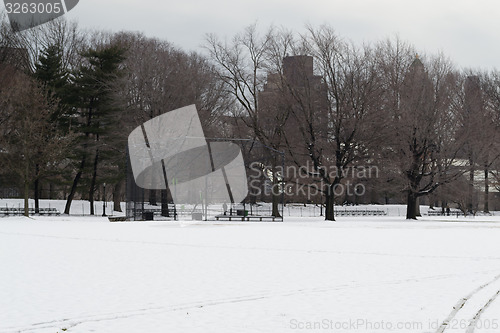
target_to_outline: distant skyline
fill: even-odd
[[[114,31],[139,31],[150,37],[156,37],[167,40],[186,50],[201,50],[205,33],[214,33],[222,37],[230,37],[254,22],[263,30],[271,24],[298,32],[304,32],[306,23],[315,26],[330,24],[340,36],[353,41],[358,45],[364,42],[371,43],[397,35],[403,40],[413,44],[420,53],[431,54],[442,52],[460,67],[488,69],[496,68],[500,70],[500,19],[500,2],[496,0],[422,0],[418,1],[396,0],[314,0],[306,1],[288,0],[267,0],[239,1],[217,0],[208,1],[186,0],[179,1],[163,0],[82,0],[66,17],[71,20],[77,20],[82,28],[99,29]]]

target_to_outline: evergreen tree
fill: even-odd
[[[109,142],[103,146],[103,139],[110,130],[117,127],[117,119],[115,115],[117,110],[115,102],[116,85],[120,76],[120,65],[124,59],[124,49],[116,44],[100,48],[92,48],[82,54],[86,62],[74,74],[71,94],[75,100],[75,106],[78,111],[79,120],[77,129],[80,134],[81,146],[79,165],[66,203],[65,214],[69,214],[71,204],[83,176],[86,171],[90,175],[85,179],[88,190],[88,199],[90,203],[90,212],[94,215],[94,196],[97,185],[98,166],[107,158],[108,147],[113,145]]]
[[[70,126],[69,121],[71,117],[67,112],[72,109],[67,106],[68,77],[68,73],[63,67],[62,51],[60,47],[54,44],[47,47],[41,54],[35,66],[35,71],[33,75],[38,82],[50,107],[51,113],[47,115],[50,122],[57,127],[57,132],[64,135],[69,139],[69,135]],[[51,169],[53,170],[45,170],[44,175],[42,172],[42,167],[36,163],[35,168],[34,190],[35,210],[37,214],[39,210],[40,186],[40,182],[45,178],[51,178],[52,181],[62,174],[61,170]],[[49,137],[45,137],[45,142],[52,139]],[[52,137],[55,133],[48,133]]]

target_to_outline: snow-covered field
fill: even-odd
[[[407,222],[400,216],[339,218],[339,222],[327,223],[318,217],[290,217],[282,223],[248,222],[137,222],[111,223],[101,217],[0,217],[0,332],[299,332],[444,332],[500,332],[500,217],[452,218],[425,218],[416,222]],[[449,320],[447,327],[441,324]]]

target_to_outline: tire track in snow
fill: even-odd
[[[479,286],[466,296],[458,301],[448,316],[436,331],[436,333],[443,333],[447,329],[449,324],[454,318],[457,314],[465,305],[471,298],[479,292],[486,287],[499,280],[500,280],[500,275],[497,275],[494,279],[487,283]],[[480,311],[475,315],[476,320],[472,329],[472,331],[467,330],[467,333],[473,332],[475,324],[479,318],[485,308],[490,305],[500,292],[500,290]]]
[[[469,322],[470,322],[469,326],[466,331],[466,333],[473,333],[475,330],[477,323],[480,318],[482,314],[497,298],[500,294],[500,290],[498,290],[488,301],[476,314]]]
[[[350,288],[371,288],[383,285],[396,285],[406,283],[418,283],[422,281],[441,279],[447,279],[456,275],[447,273],[446,275],[436,275],[417,278],[402,279],[389,281],[383,281],[379,283],[371,283],[365,284],[353,283],[327,287],[305,288],[300,289],[276,292],[264,292],[248,295],[212,300],[207,300],[163,306],[159,306],[119,312],[107,313],[85,316],[52,320],[20,326],[4,327],[0,327],[0,333],[16,333],[29,332],[43,329],[68,330],[79,325],[92,322],[110,321],[131,318],[140,316],[160,314],[167,312],[173,312],[214,306],[263,300],[278,297],[287,297],[305,294],[330,292]]]

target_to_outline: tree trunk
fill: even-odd
[[[150,205],[155,206],[157,206],[157,191],[155,190],[150,190],[149,193],[149,201]]]
[[[467,207],[468,213],[472,214],[473,213],[474,205],[473,201],[474,191],[474,170],[473,166],[472,161],[470,161],[471,165],[471,170],[469,171],[469,175],[468,194],[468,198]]]
[[[74,179],[70,193],[68,196],[65,207],[64,214],[69,214],[70,212],[71,205],[75,195],[77,187],[83,173],[83,170],[85,166],[86,160],[86,156],[84,156],[80,164],[79,170],[76,175]]]
[[[420,210],[420,201],[419,197],[416,198],[415,211],[415,215],[416,217],[420,217],[422,216]]]
[[[119,182],[115,184],[113,191],[113,210],[116,212],[122,212],[121,205],[121,193],[122,183],[120,180]]]
[[[27,179],[24,182],[24,216],[29,217],[29,183]]]
[[[281,217],[281,215],[279,211],[279,195],[273,194],[272,197],[272,216],[275,217]]]
[[[335,221],[334,206],[334,195],[332,194],[327,194],[326,197],[325,217],[325,220],[328,221]]]
[[[489,213],[489,179],[488,181],[489,170],[487,164],[485,165],[484,174],[484,213]]]
[[[89,191],[90,212],[90,215],[95,215],[94,206],[94,196],[96,187],[97,169],[99,156],[99,152],[100,151],[96,150],[95,159],[94,158],[93,168],[93,172],[90,186]]]
[[[417,218],[416,212],[417,200],[417,195],[410,190],[408,191],[407,202],[407,208],[406,219],[412,219],[416,220]]]
[[[161,190],[161,216],[168,217],[169,217],[168,197],[168,190]]]
[[[272,198],[272,216],[280,218],[281,216],[280,212],[279,211],[279,203],[281,195],[280,190],[280,186],[277,175],[277,172],[273,166],[273,184],[271,192]]]
[[[35,210],[35,214],[38,214],[39,212],[39,190],[40,192],[39,185],[39,178],[37,177],[34,182],[34,192]],[[38,165],[36,166],[37,172],[38,175]]]
[[[325,220],[328,221],[335,221],[334,206],[334,185],[330,185],[327,190],[327,192],[325,196],[325,202],[326,200],[325,207]]]

